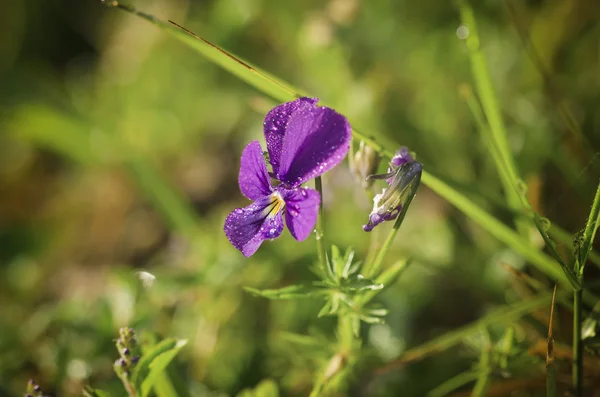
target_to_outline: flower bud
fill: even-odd
[[[393,171],[384,175],[374,175],[369,179],[388,179],[389,187],[385,189],[379,194],[374,197],[374,205],[367,224],[363,226],[363,230],[369,232],[376,226],[382,222],[396,219],[402,210],[403,206],[407,205],[415,194],[420,182],[422,170],[422,164],[414,161],[411,162],[405,161],[399,166],[395,166],[393,162],[389,164]]]
[[[39,385],[32,379],[31,378],[28,382],[25,397],[43,397],[43,394],[41,389]]]
[[[115,371],[120,377],[125,378],[129,376],[131,370],[137,363],[139,359],[139,351],[134,330],[131,328],[121,328],[119,331],[119,337],[115,342],[120,358],[116,360],[113,367]]]
[[[357,152],[349,154],[349,166],[352,174],[357,182],[360,183],[363,188],[368,189],[373,183],[373,181],[368,179],[368,176],[376,172],[380,162],[380,158],[377,152],[363,141],[361,141]]]

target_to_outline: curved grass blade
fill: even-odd
[[[396,368],[402,367],[408,363],[420,360],[429,355],[446,350],[458,344],[466,338],[476,333],[480,332],[482,327],[504,323],[510,324],[529,313],[539,309],[550,303],[552,298],[552,293],[546,292],[533,299],[524,301],[511,305],[507,305],[495,310],[478,320],[457,329],[447,332],[440,336],[426,342],[419,346],[411,348],[405,352],[397,359],[386,364],[375,371],[376,375],[382,375]],[[564,292],[558,294],[564,295]]]
[[[204,39],[199,40],[197,35],[192,36],[186,31],[161,21],[150,15],[140,12],[129,6],[122,5],[117,2],[102,3],[140,17],[158,26],[181,41],[187,44],[212,61],[269,96],[280,101],[288,101],[305,94],[288,84],[282,83],[261,70],[223,50]],[[523,241],[521,236],[484,210],[467,197],[424,170],[421,177],[423,183],[497,238],[531,261],[537,268],[549,277],[566,285],[568,281],[565,275],[553,260],[536,248]],[[385,148],[372,137],[353,129],[353,136],[364,141],[385,157],[391,158],[394,153],[390,150]]]

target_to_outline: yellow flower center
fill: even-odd
[[[275,192],[270,195],[270,201],[269,205],[265,208],[264,212],[266,217],[270,217],[271,218],[278,214],[279,212],[283,210],[285,206],[285,202],[280,193],[279,192]]]

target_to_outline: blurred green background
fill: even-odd
[[[308,395],[316,369],[328,356],[289,345],[282,332],[325,334],[333,340],[335,319],[317,319],[320,301],[269,301],[251,296],[242,287],[273,288],[316,279],[309,269],[316,256],[314,241],[296,242],[287,232],[275,242],[266,242],[254,257],[246,259],[228,243],[221,226],[232,208],[247,205],[236,184],[241,149],[252,139],[262,140],[262,118],[275,103],[147,22],[92,1],[3,1],[0,7],[0,396],[21,395],[28,379],[34,377],[47,393],[57,396],[79,395],[85,383],[122,393],[111,366],[117,355],[113,342],[121,325],[190,340],[170,372],[194,396],[232,395],[267,378],[274,378],[285,395]],[[130,4],[163,20],[172,20],[321,99],[351,119],[356,127],[382,133],[389,151],[405,145],[416,152],[425,169],[460,190],[502,220],[510,222],[497,174],[460,90],[472,84],[467,47],[461,37],[459,13],[452,2],[393,0],[278,1],[274,0],[138,0]],[[473,1],[481,42],[508,128],[509,141],[535,210],[572,234],[583,228],[600,174],[600,6],[596,0]],[[444,200],[422,185],[387,259],[413,257],[411,268],[379,299],[390,311],[387,324],[362,329],[369,358],[352,383],[347,395],[419,396],[471,366],[478,356],[477,340],[379,376],[374,370],[411,347],[483,316],[492,305],[526,299],[531,295],[503,265],[527,269],[525,260],[481,229]],[[362,258],[369,243],[360,226],[366,222],[371,204],[344,164],[324,177],[327,240],[341,247],[353,246]],[[548,309],[539,313],[543,320],[518,334],[525,348],[544,338]],[[522,359],[531,361],[526,379],[543,377],[543,359],[524,353]],[[156,275],[155,285],[145,289],[135,275],[141,269]],[[569,316],[557,336],[569,345]],[[532,232],[532,239],[541,247],[541,239]]]

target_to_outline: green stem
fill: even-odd
[[[315,231],[315,237],[317,245],[317,253],[318,257],[319,265],[324,274],[327,274],[326,252],[325,245],[323,230],[323,196],[322,181],[320,176],[315,178],[315,188],[319,194],[321,198],[318,212],[318,216]]]
[[[419,360],[434,353],[446,350],[450,348],[476,333],[481,331],[481,328],[504,323],[511,324],[515,321],[528,313],[539,309],[550,304],[552,297],[552,293],[546,291],[535,298],[519,302],[513,305],[506,305],[488,314],[482,318],[472,323],[451,331],[447,332],[416,347],[411,348],[405,352],[397,359],[376,370],[376,374],[384,374],[395,368],[401,367],[407,363]],[[559,296],[565,293],[558,292]]]
[[[350,355],[353,347],[355,338],[353,330],[353,318],[346,312],[340,312],[338,319],[338,335],[340,348],[339,353],[346,357]]]
[[[514,159],[511,153],[506,130],[494,88],[485,56],[480,48],[480,43],[473,11],[467,1],[460,0],[459,5],[462,22],[469,28],[469,34],[466,40],[473,77],[475,81],[475,85],[483,110],[489,124],[489,128],[480,129],[481,133],[496,150],[500,161],[496,163],[504,186],[505,194],[508,203],[511,208],[520,208],[520,201],[519,193],[515,189],[519,176]],[[523,239],[529,240],[529,229],[526,221],[516,218],[515,222]]]
[[[211,61],[278,101],[290,101],[306,94],[295,88],[289,88],[289,85],[253,66],[239,59],[192,33],[174,25],[159,20],[150,15],[138,11],[130,7],[119,7],[116,2],[106,2],[105,5],[115,7],[151,22],[196,50]],[[553,260],[523,240],[523,238],[467,197],[461,193],[427,172],[423,170],[422,177],[422,182],[440,196],[449,202],[480,226],[531,261],[537,268],[553,279],[557,280],[563,284],[568,281],[563,273]],[[393,152],[377,141],[368,134],[353,129],[353,136],[364,141],[383,156],[392,158]]]
[[[484,328],[483,332],[485,337],[485,342],[482,348],[479,363],[479,374],[475,385],[471,393],[471,397],[481,397],[485,396],[489,383],[491,371],[491,344],[489,335],[488,330]]]
[[[478,377],[478,373],[471,370],[464,372],[459,374],[451,378],[438,386],[427,394],[427,397],[441,397],[448,396],[452,392],[457,389],[471,382],[475,381]]]
[[[470,200],[465,196],[460,195],[444,182],[430,174],[423,172],[422,177],[422,182],[438,194],[443,197],[474,220],[478,224],[487,230],[493,235],[532,262],[540,270],[552,279],[559,281],[559,284],[568,285],[570,282],[567,277],[558,264],[547,255],[539,251],[523,240],[520,235],[494,217]]]
[[[370,233],[370,238],[369,247],[368,247],[364,262],[365,263],[364,267],[368,268],[375,259],[380,245],[379,239],[380,235],[380,228],[374,228]],[[374,194],[372,186],[371,188],[367,189],[366,192],[369,202],[373,202]]]
[[[574,305],[573,328],[573,364],[572,379],[574,391],[576,397],[583,397],[583,346],[581,334],[582,330],[582,290],[576,290],[574,293]]]
[[[593,241],[595,237],[598,226],[598,221],[600,210],[600,184],[599,184],[596,191],[590,214],[587,220],[583,235],[582,245],[578,253],[578,259],[575,266],[579,266],[575,270],[583,282],[583,272],[587,258],[591,250]]]

